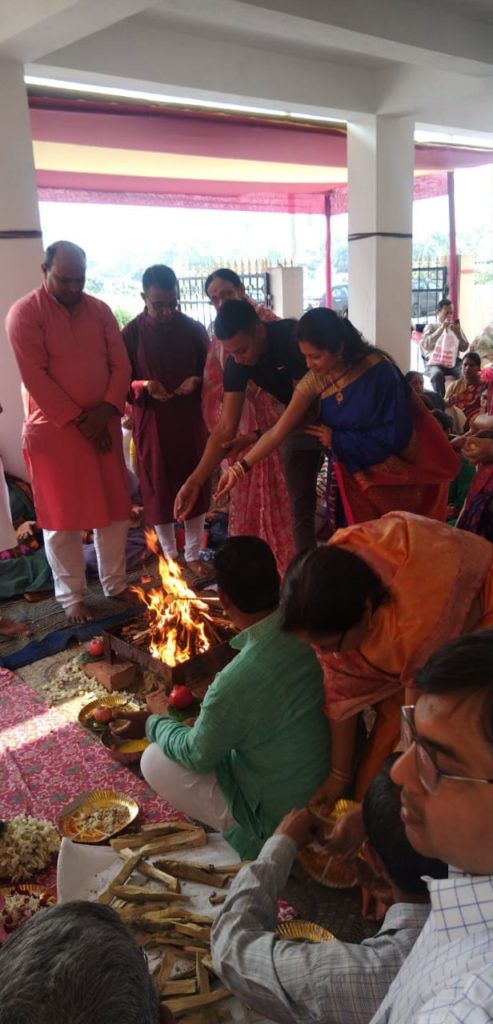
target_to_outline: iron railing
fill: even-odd
[[[412,318],[416,321],[425,321],[435,314],[438,302],[442,299],[447,297],[448,289],[448,266],[444,263],[433,264],[429,262],[422,262],[412,268]]]

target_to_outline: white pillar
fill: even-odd
[[[0,451],[7,469],[25,477],[26,471],[21,452],[20,442],[22,415],[19,374],[6,339],[4,323],[6,313],[15,300],[38,285],[41,279],[42,246],[39,234],[31,238],[29,233],[40,233],[40,225],[31,134],[26,91],[23,79],[23,66],[17,63],[0,62],[0,94],[2,98],[2,143],[0,150],[0,399],[4,411],[0,419]],[[6,237],[6,232],[21,233],[20,237]]]
[[[303,268],[295,266],[289,267],[269,267],[268,270],[273,312],[281,318],[291,318],[300,319],[304,308],[303,285]]]
[[[349,317],[367,339],[390,353],[404,372],[409,369],[412,278],[412,212],[414,156],[414,123],[412,119],[376,115],[348,124],[348,212],[349,266]]]

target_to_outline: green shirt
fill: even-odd
[[[149,716],[146,729],[147,737],[156,742],[168,757],[190,770],[205,773],[215,770],[224,797],[237,824],[226,834],[226,838],[242,857],[254,858],[284,815],[294,807],[303,807],[329,773],[329,726],[322,709],[324,700],[321,668],[312,650],[293,635],[281,631],[278,610],[244,631],[231,641],[231,646],[240,652],[215,678],[204,699],[199,717],[192,728],[162,716]]]

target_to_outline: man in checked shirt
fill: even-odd
[[[270,1020],[300,1024],[317,1021],[335,1024],[364,1024],[377,1007],[417,938],[429,913],[428,893],[420,875],[443,876],[447,870],[444,864],[416,853],[407,841],[400,817],[399,788],[390,780],[389,769],[397,755],[392,755],[369,788],[363,803],[363,812],[368,836],[363,848],[365,859],[391,905],[379,934],[358,945],[336,941],[314,945],[275,940],[277,901],[282,892],[298,849],[313,840],[314,819],[307,810],[290,811],[264,846],[259,858],[240,873],[213,929],[212,948],[215,968],[228,986],[240,999]]]
[[[361,958],[365,944],[348,948],[348,960],[327,957],[325,974],[312,968],[312,951],[322,949],[275,942],[275,934],[268,933],[265,882],[278,892],[276,858],[283,866],[282,887],[289,871],[288,846],[293,859],[297,848],[291,836],[301,834],[300,811],[285,818],[254,864],[240,873],[213,931],[214,960],[220,973],[236,992],[242,972],[242,999],[279,1021],[302,1022],[396,1024],[487,1024],[493,1017],[493,629],[460,637],[435,653],[414,679],[419,694],[415,706],[402,709],[403,752],[391,769],[392,779],[401,789],[401,816],[408,839],[420,853],[449,863],[448,878],[426,880],[432,906],[425,925],[378,1009],[373,1002],[380,978],[388,985],[388,969],[378,952],[370,978],[352,968],[354,952]],[[232,907],[236,904],[237,919],[233,922]]]

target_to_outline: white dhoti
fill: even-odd
[[[57,531],[43,530],[46,556],[54,576],[55,596],[65,611],[82,602],[87,591],[86,576],[81,531]],[[128,519],[94,530],[94,542],[97,558],[99,575],[103,591],[106,597],[116,596],[124,590],[126,585],[126,564],[125,549],[129,525]]]
[[[198,559],[201,546],[205,520],[205,513],[190,519],[186,520],[184,524],[185,540],[185,549],[184,553],[186,562],[195,561]],[[169,558],[176,559],[178,553],[177,548],[174,522],[163,524],[156,524],[154,528],[158,537],[163,553],[164,557]]]
[[[156,743],[151,743],[143,753],[140,765],[143,776],[152,789],[176,809],[181,811],[186,815],[202,822],[221,832],[227,831],[236,824],[220,788],[215,772],[201,774],[186,769],[166,756]]]
[[[2,460],[0,456],[0,551],[9,550],[17,546],[17,537],[12,522],[8,490],[4,475],[4,468]]]

